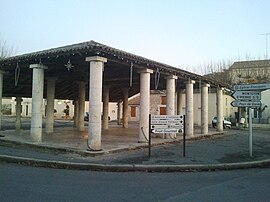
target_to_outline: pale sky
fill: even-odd
[[[5,41],[16,49],[16,54],[21,54],[92,40],[138,55],[184,69],[198,73],[200,70],[194,68],[206,63],[227,60],[265,59],[266,53],[266,40],[265,33],[270,33],[270,0],[264,0],[146,0],[20,0],[0,0],[0,40]],[[270,45],[270,34],[268,40]],[[270,54],[268,49],[268,58]]]

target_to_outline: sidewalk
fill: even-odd
[[[93,155],[87,151],[86,138],[84,135],[80,136],[81,141],[78,141],[78,134],[74,131],[73,135],[67,132],[65,136],[53,136],[45,137],[43,143],[39,144],[34,144],[30,142],[26,130],[19,134],[19,139],[17,133],[9,131],[5,131],[6,135],[0,139],[0,161],[22,163],[30,165],[60,168],[64,168],[115,171],[158,171],[162,172],[167,171],[212,170],[228,169],[269,166],[270,164],[270,130],[264,128],[263,130],[257,129],[253,131],[253,157],[249,156],[248,130],[226,130],[225,134],[217,135],[215,131],[211,129],[208,137],[199,138],[198,135],[188,140],[186,144],[186,156],[183,158],[183,144],[180,136],[177,140],[167,139],[153,138],[152,156],[148,158],[148,149],[147,144],[136,143],[137,138],[136,134],[137,128],[136,124],[133,128],[131,127],[128,134],[119,128],[112,129],[109,134],[104,134],[102,144],[104,149],[101,153]],[[70,131],[70,128],[62,128],[61,131],[65,130]],[[65,147],[58,144],[65,143]],[[125,134],[125,139],[122,135]]]

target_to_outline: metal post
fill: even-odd
[[[249,109],[249,154],[251,158],[252,156],[252,112],[250,107]]]
[[[149,147],[148,150],[149,148],[148,155],[149,159],[151,156],[151,114],[149,114],[149,138],[148,139]]]
[[[186,139],[186,129],[185,124],[186,126],[185,121],[185,117],[186,115],[183,116],[184,121],[184,125],[183,123],[184,128],[183,139],[183,157],[187,156],[186,155],[185,150],[186,141],[185,143]]]

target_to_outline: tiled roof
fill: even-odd
[[[255,60],[253,61],[244,61],[234,62],[232,66],[230,67],[231,69],[242,68],[263,68],[267,67],[270,68],[270,60]]]
[[[133,54],[99,43],[92,40],[91,41],[75,44],[65,46],[31,53],[16,56],[7,58],[0,60],[0,67],[7,65],[25,62],[26,63],[33,61],[39,61],[39,59],[50,59],[57,58],[62,56],[77,55],[84,57],[94,55],[98,55],[106,57],[109,59],[114,60],[126,62],[132,62],[136,65],[137,64],[145,67],[154,69],[159,68],[160,72],[167,74],[171,74],[187,79],[198,80],[209,83],[212,85],[219,85],[229,87],[229,85],[225,83],[204,77],[200,75],[189,72],[172,66],[149,59]]]

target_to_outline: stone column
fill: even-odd
[[[16,130],[20,130],[21,128],[21,116],[22,108],[21,101],[22,103],[22,98],[17,96],[16,99],[16,113],[15,128]]]
[[[201,133],[204,134],[208,134],[208,88],[211,86],[208,84],[202,84],[201,91]]]
[[[189,80],[186,84],[186,117],[185,121],[186,135],[189,136],[193,136],[194,134],[194,125],[193,108],[193,86],[195,82],[194,80]]]
[[[85,82],[80,81],[79,83],[78,81],[79,87],[78,104],[78,116],[77,114],[78,120],[78,131],[83,132],[85,128],[84,127],[84,123],[85,107]]]
[[[183,105],[183,94],[184,90],[182,89],[180,89],[177,93],[177,113],[178,115],[182,115],[183,113],[183,109],[182,111]]]
[[[74,127],[77,128],[78,126],[78,115],[79,107],[78,100],[75,100],[73,101],[74,105]]]
[[[4,72],[0,70],[0,131],[2,128],[2,99],[3,85],[3,74]]]
[[[128,94],[129,88],[124,88],[123,91],[123,121],[122,125],[123,123],[122,127],[124,128],[128,128],[128,117],[129,119],[128,114]]]
[[[121,101],[120,99],[117,103],[117,108],[118,106],[117,111],[117,125],[121,125]]]
[[[49,134],[53,133],[54,127],[54,108],[55,90],[55,83],[56,79],[51,77],[48,77],[47,82],[47,99],[46,116],[46,133]]]
[[[177,76],[173,75],[172,75],[165,77],[166,79],[166,114],[169,115],[175,115],[175,85],[175,81],[177,78]],[[176,137],[176,133],[171,133],[170,135],[175,138]],[[167,137],[167,136],[168,135],[164,136]]]
[[[41,142],[42,140],[42,112],[43,100],[44,80],[44,69],[47,69],[47,67],[41,64],[31,64],[29,67],[33,69],[32,88],[32,104],[31,123],[31,129],[30,133],[31,137],[34,142]]]
[[[107,62],[107,58],[105,58],[97,56],[92,56],[94,57],[88,57],[87,56],[86,61],[90,62],[90,70],[89,91],[89,117],[88,138],[88,145],[90,150],[97,151],[102,150],[101,145],[101,113],[102,91],[102,81],[103,75],[104,63]]]
[[[103,129],[106,129],[104,130],[108,129],[108,125],[109,109],[109,86],[104,86],[103,95]]]
[[[147,142],[149,138],[149,123],[150,103],[150,74],[154,73],[153,72],[153,70],[145,68],[139,71],[140,75],[140,114],[139,133],[139,142]]]
[[[166,87],[166,114],[169,115],[174,115],[175,113],[175,81],[177,78],[177,76],[173,75],[169,76],[167,76],[166,79],[167,82]]]
[[[218,87],[217,90],[217,130],[220,132],[224,131],[223,130],[223,88]]]

